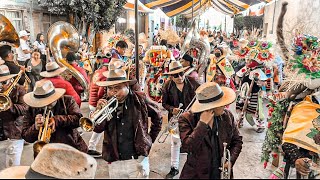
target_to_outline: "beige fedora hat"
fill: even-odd
[[[46,71],[40,73],[41,76],[44,77],[48,78],[57,76],[64,72],[66,69],[65,67],[61,67],[55,62],[50,62],[46,64]]]
[[[169,72],[165,74],[171,75],[176,74],[177,74],[181,72],[183,72],[190,67],[183,67],[180,61],[177,61],[176,60],[172,61],[169,65]]]
[[[234,91],[230,88],[226,87],[220,87],[217,83],[213,82],[209,82],[202,84],[196,91],[196,100],[193,105],[192,104],[191,110],[193,113],[197,113],[201,112],[215,108],[220,107],[227,105],[228,105],[234,102],[236,98],[236,95]]]
[[[68,145],[59,143],[51,143],[46,145],[45,145],[31,165],[32,166],[18,166],[9,168],[4,170],[0,172],[0,178],[9,179],[67,179],[94,179],[97,167],[97,163],[94,158]]]
[[[5,61],[0,58],[0,65],[2,65],[6,62]]]
[[[102,87],[109,86],[110,86],[122,83],[129,82],[129,83],[134,81],[128,79],[127,76],[126,71],[122,70],[123,69],[118,69],[113,65],[109,65],[109,71],[103,73],[104,76],[107,77],[106,81],[100,81],[96,83],[99,86],[104,86]]]
[[[66,90],[64,89],[59,88],[55,88],[50,80],[43,79],[41,80],[36,82],[35,85],[33,92],[31,92],[27,94],[25,94],[23,98],[25,103],[30,106],[33,107],[37,108],[44,107],[54,102],[60,98],[65,94]]]
[[[10,74],[10,70],[9,70],[8,66],[4,65],[0,65],[0,82],[6,81],[16,76],[18,75],[16,74]]]

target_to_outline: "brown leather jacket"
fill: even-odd
[[[24,103],[23,98],[26,92],[25,88],[23,86],[17,85],[13,90],[10,95],[10,98],[13,104],[13,105],[10,109],[6,111],[0,112],[0,125],[2,125],[3,129],[3,136],[0,140],[13,139],[21,139],[22,128],[23,124],[23,115],[27,113],[28,109],[28,106]]]
[[[135,148],[137,155],[146,156],[149,154],[152,144],[156,139],[161,129],[162,122],[162,118],[158,107],[154,104],[148,101],[145,94],[141,92],[136,92],[130,91],[130,92],[127,98],[128,100],[130,98],[127,105],[128,109],[127,110],[129,115],[128,118],[132,118],[135,135],[134,138]],[[111,162],[119,160],[119,156],[117,143],[116,120],[115,112],[112,119],[109,121],[104,121],[99,125],[95,127],[94,131],[101,134],[104,130],[103,150],[102,151],[103,157],[107,162]],[[148,132],[148,117],[151,117],[151,128],[150,132]]]
[[[199,122],[201,116],[192,114],[190,112],[186,112],[180,117],[179,122],[179,127],[180,135],[182,143],[182,149],[188,153],[187,160],[182,170],[180,178],[183,179],[209,179],[210,175],[211,167],[212,153],[212,148],[217,148],[212,146],[209,135],[209,131],[212,129],[206,124],[202,122]],[[230,150],[231,157],[231,161],[232,165],[234,165],[241,151],[243,142],[233,116],[227,109],[218,122],[218,134],[220,158],[221,159],[223,155],[223,143],[225,142],[228,144],[226,148]]]
[[[82,116],[81,112],[79,107],[72,96],[65,95],[57,101],[56,105],[52,111],[54,116],[53,117],[55,121],[56,130],[51,136],[50,143],[62,143],[67,144],[83,152],[87,152],[88,148],[86,144],[80,135],[76,128],[80,127],[79,126],[79,120]],[[38,136],[39,132],[35,127],[35,118],[37,114],[43,114],[44,109],[38,108],[30,108],[28,115],[24,118],[22,135],[24,139],[28,142],[32,143],[38,140]]]
[[[162,91],[162,105],[165,109],[169,111],[169,115],[168,118],[170,119],[172,116],[172,112],[174,108],[178,108],[179,106],[178,89],[173,81],[173,80],[168,80],[165,84]],[[183,107],[182,109],[184,109],[189,105],[196,93],[195,92],[196,90],[200,85],[194,78],[190,77],[186,77],[184,82],[183,93],[182,91],[184,103],[182,101]]]

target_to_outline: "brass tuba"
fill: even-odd
[[[61,21],[59,21],[50,26],[50,27],[47,34],[48,38],[48,43],[50,50],[52,53],[57,63],[61,66],[66,67],[71,74],[78,80],[83,88],[85,93],[88,93],[88,84],[82,74],[67,62],[65,58],[68,52],[71,51],[77,52],[79,48],[80,44],[80,37],[75,27],[69,23]]]
[[[19,37],[15,29],[9,20],[4,16],[0,14],[0,39],[1,45],[8,45],[17,48],[20,46],[20,42]],[[13,83],[11,85],[5,92],[1,93],[0,94],[0,112],[8,110],[12,105],[12,102],[9,96],[13,89],[17,84],[19,80],[24,72],[22,71],[20,71],[18,75],[15,79]]]

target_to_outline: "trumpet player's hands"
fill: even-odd
[[[229,169],[228,168],[229,163],[227,161],[224,165],[225,169]],[[231,167],[230,165],[231,169],[232,167],[232,163],[230,162]]]
[[[108,104],[108,101],[105,99],[100,99],[97,104],[97,108],[95,109],[100,110],[104,107],[104,106]]]
[[[295,163],[296,170],[302,175],[305,176],[307,176],[311,171],[307,163],[305,162],[306,160],[311,161],[310,159],[306,158],[300,158],[296,160]]]
[[[173,115],[177,115],[179,113],[180,109],[178,108],[174,108],[172,112]]]
[[[43,118],[42,114],[38,114],[37,116],[36,114],[35,121],[35,126],[36,130],[39,130],[41,126],[42,128],[44,124],[44,116]]]
[[[54,118],[50,118],[49,120],[48,127],[50,127],[52,131],[52,133],[54,133],[56,129],[55,120]]]
[[[214,111],[212,110],[209,110],[202,112],[200,116],[200,121],[201,121],[208,125],[209,125],[212,129],[213,125]]]

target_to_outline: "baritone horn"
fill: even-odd
[[[113,118],[112,113],[117,109],[118,105],[118,101],[116,97],[112,97],[108,102],[108,104],[106,105],[101,109],[95,111],[91,114],[89,118],[84,117],[80,118],[80,126],[84,131],[89,132],[93,131],[93,130],[96,125],[100,125],[107,117],[107,121],[109,121]]]
[[[33,146],[34,153],[34,157],[36,157],[45,145],[49,143],[50,141],[52,130],[50,126],[49,128],[49,122],[51,117],[53,117],[53,114],[51,110],[48,110],[48,107],[46,107],[43,116],[45,119],[44,118],[44,123],[43,127],[40,127],[39,131],[38,140]]]
[[[220,178],[223,179],[230,179],[231,177],[231,159],[230,152],[227,148],[227,144],[225,141],[223,144],[224,148],[223,155],[221,162],[221,168],[218,168],[222,171],[221,172]],[[227,162],[227,167],[226,165]]]

